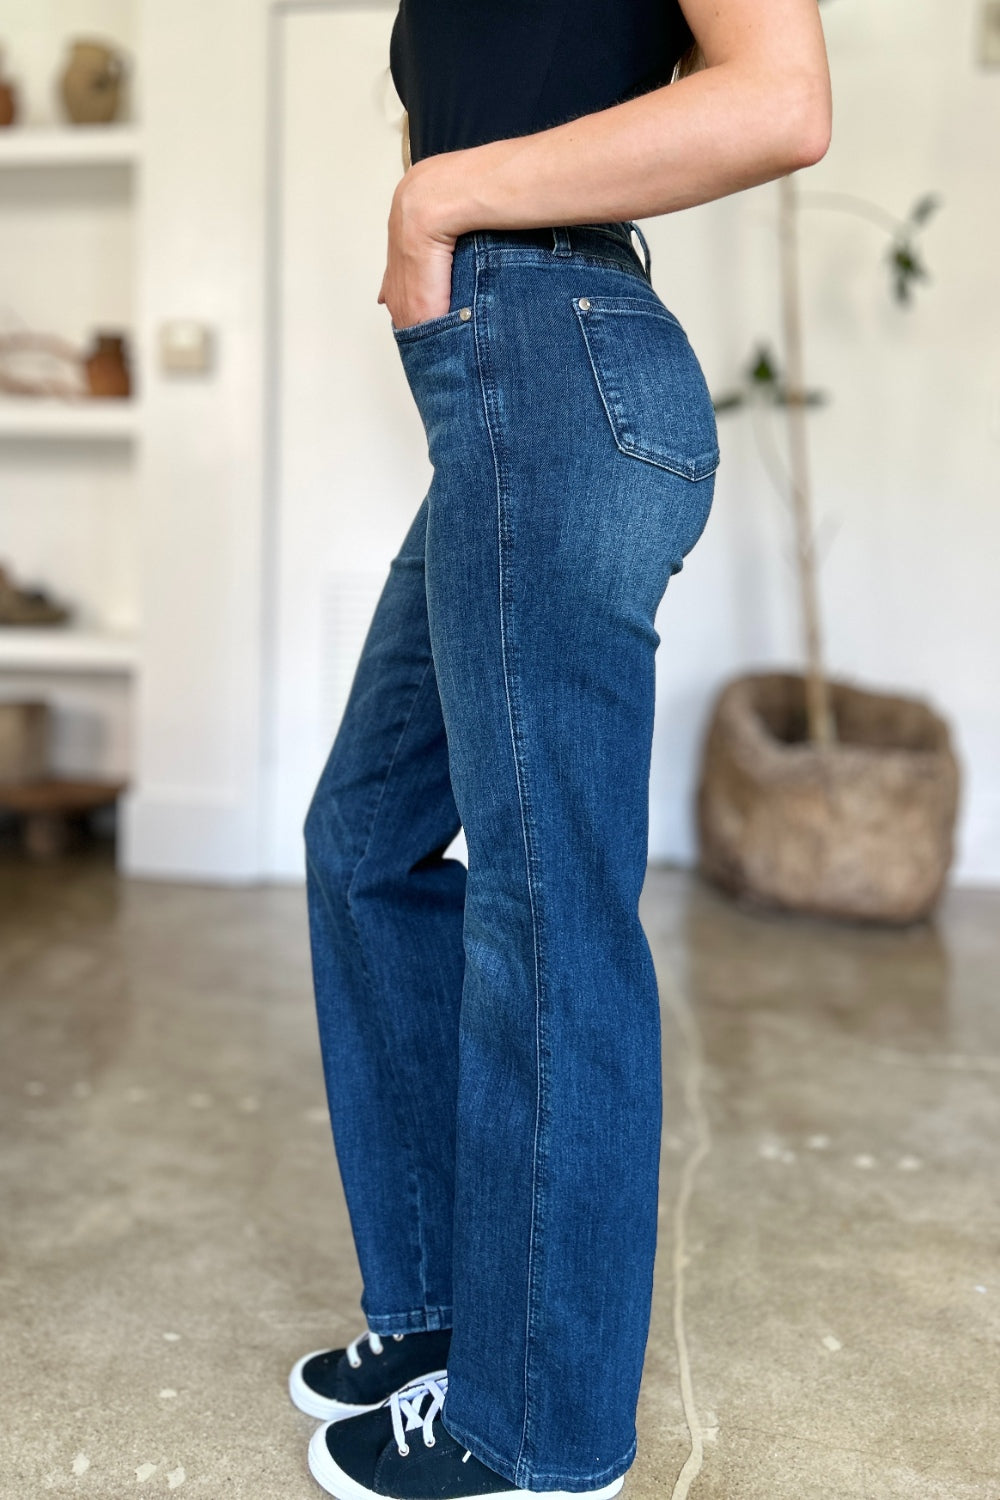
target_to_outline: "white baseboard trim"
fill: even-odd
[[[123,873],[134,877],[196,882],[240,883],[257,881],[262,877],[257,801],[242,801],[234,795],[181,788],[163,788],[137,792],[122,799],[121,809],[119,865]]]

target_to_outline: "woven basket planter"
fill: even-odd
[[[922,701],[830,683],[838,739],[824,750],[805,740],[805,681],[797,674],[766,673],[743,676],[726,685],[715,705],[704,749],[697,808],[701,871],[731,893],[767,906],[855,920],[905,924],[926,917],[937,902],[951,864],[960,775],[945,721]]]

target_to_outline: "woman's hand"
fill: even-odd
[[[450,310],[452,267],[455,237],[441,226],[442,212],[435,193],[436,174],[430,157],[426,164],[419,162],[409,169],[399,183],[394,194],[389,218],[387,263],[378,299],[389,310],[393,326],[399,329],[443,315]]]

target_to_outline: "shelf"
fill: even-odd
[[[137,162],[141,153],[141,135],[135,126],[110,124],[102,126],[9,127],[0,130],[0,167],[69,166],[77,165],[130,164]]]
[[[74,673],[129,674],[136,668],[138,656],[138,641],[134,635],[112,634],[58,626],[40,627],[0,626],[0,673],[12,671],[70,672]]]
[[[138,435],[140,423],[140,413],[137,401],[129,399],[84,399],[74,402],[48,398],[0,397],[0,438],[26,439],[30,438],[82,439],[129,441]]]

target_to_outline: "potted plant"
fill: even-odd
[[[951,862],[960,775],[947,724],[925,701],[829,679],[824,661],[808,456],[807,410],[825,398],[805,385],[797,223],[803,202],[852,211],[883,225],[890,233],[888,260],[895,297],[905,305],[926,273],[917,243],[919,232],[938,205],[935,197],[922,197],[906,220],[897,221],[880,207],[847,194],[803,193],[792,173],[779,181],[784,374],[767,348],[757,350],[742,388],[715,401],[720,414],[762,400],[786,412],[789,462],[786,486],[793,516],[805,671],[746,673],[724,686],[713,707],[704,746],[696,804],[700,869],[710,880],[744,899],[764,905],[848,919],[902,923],[927,917],[939,898]]]

